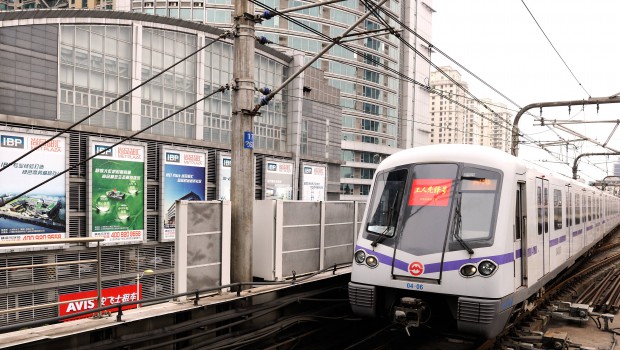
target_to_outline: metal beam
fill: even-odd
[[[620,155],[620,152],[615,152],[611,153],[584,153],[577,156],[574,161],[572,169],[573,173],[573,179],[577,179],[577,169],[578,161],[583,157],[588,156],[592,156],[607,155],[605,156],[614,155]]]
[[[524,107],[518,112],[513,121],[512,134],[511,154],[517,157],[518,153],[519,131],[518,124],[522,115],[529,110],[537,107],[541,108],[546,107],[559,107],[563,106],[603,104],[616,103],[620,103],[620,95],[617,94],[612,96],[606,97],[591,98],[587,100],[558,101],[552,102],[543,102],[530,104]]]

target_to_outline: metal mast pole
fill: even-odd
[[[253,132],[254,121],[253,102],[255,89],[254,78],[255,27],[254,16],[254,6],[249,0],[234,0],[234,21],[235,27],[233,76],[236,86],[232,93],[232,146],[231,207],[232,214],[231,261],[235,262],[231,267],[231,282],[247,282],[252,281],[252,243],[254,191]]]

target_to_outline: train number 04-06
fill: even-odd
[[[424,289],[424,285],[422,284],[411,283],[407,283],[407,288],[410,289],[422,290]]]

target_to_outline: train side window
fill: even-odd
[[[544,218],[544,232],[547,233],[549,232],[549,191],[547,186],[543,190],[543,198]]]
[[[592,199],[589,195],[588,198],[588,214],[587,212],[588,221],[589,223],[592,219],[592,209],[593,211],[592,203]]]
[[[555,189],[553,190],[554,220],[554,229],[557,230],[562,228],[562,193],[559,189]]]
[[[542,197],[542,188],[538,185],[536,190],[537,198],[537,204],[538,224],[538,235],[542,234],[543,228],[543,218]]]
[[[578,225],[581,223],[581,199],[579,194],[575,194],[575,224]]]
[[[527,226],[526,207],[527,209],[526,196],[525,183],[519,182],[516,192],[515,220],[515,241],[521,240]]]
[[[567,191],[566,194],[566,223],[567,227],[570,227],[572,224],[572,194]]]
[[[521,209],[521,194],[520,189],[517,189],[516,194],[515,218],[515,240],[520,240],[521,238],[521,219],[520,221],[522,207]]]

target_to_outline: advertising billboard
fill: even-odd
[[[274,199],[293,200],[293,174],[294,164],[292,161],[288,161],[265,159],[264,162],[264,177],[263,175],[264,182],[263,186],[264,190],[264,199]]]
[[[217,188],[217,199],[230,201],[231,176],[232,170],[232,161],[230,155],[222,152],[218,153],[217,177],[218,175]]]
[[[306,163],[301,163],[301,174],[300,178],[301,186],[301,196],[300,200],[311,201],[325,201],[326,181],[326,165],[314,165]]]
[[[145,158],[145,149],[142,145],[130,144],[122,144],[109,149],[91,160],[89,168],[90,197],[91,209],[89,213],[91,237],[105,237],[103,244],[118,244],[139,243],[144,241],[144,235],[145,217],[144,213],[145,195],[145,180],[144,176]],[[112,143],[90,139],[90,155],[95,154],[110,147]]]
[[[61,294],[57,297],[59,302],[68,302],[59,305],[59,309],[58,316],[64,316],[93,309],[98,308],[97,301],[97,290],[90,290],[81,292]],[[141,299],[142,295],[142,284],[135,285],[129,285],[102,289],[101,298],[101,307],[127,302],[131,302]],[[64,321],[76,320],[77,319],[92,317],[94,313],[66,319]],[[138,303],[133,305],[123,306],[122,310],[132,309],[137,307]],[[117,312],[117,308],[107,310],[110,312]]]
[[[58,137],[26,157],[12,165],[0,173],[0,241],[22,241],[58,239],[66,238],[67,224],[67,206],[66,201],[67,179],[64,174],[18,198],[14,197],[66,170],[67,166],[67,152],[66,141],[65,137]],[[29,134],[0,130],[0,166],[4,166],[36,147],[44,143],[51,136]]]
[[[176,200],[205,200],[206,196],[206,177],[207,155],[203,152],[189,152],[168,148],[162,149],[162,180],[161,193],[162,203],[161,208],[162,212],[160,216],[162,224],[160,237],[160,241],[172,241],[175,237],[176,215]]]

